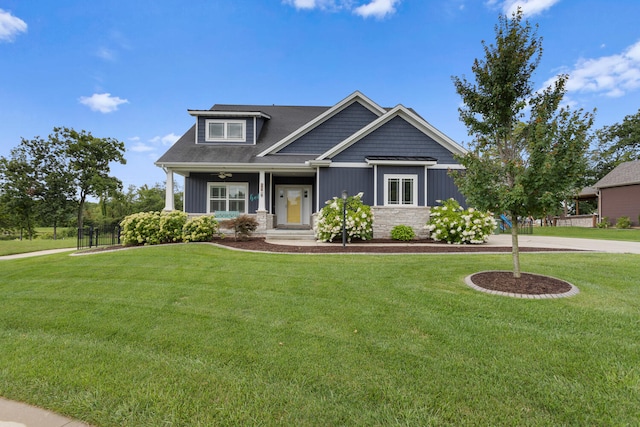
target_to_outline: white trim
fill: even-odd
[[[428,169],[436,169],[440,170],[445,169],[445,170],[452,169],[465,169],[464,165],[458,164],[437,164],[433,166],[428,167],[430,168]]]
[[[429,167],[425,165],[424,170],[424,206],[428,206],[428,171]]]
[[[206,209],[206,213],[209,214],[213,213],[210,208],[211,208],[211,187],[215,186],[222,187],[222,186],[227,187],[227,195],[226,197],[227,207],[226,211],[233,210],[228,208],[229,199],[228,190],[228,186],[240,186],[244,187],[244,211],[240,213],[244,214],[248,213],[249,195],[249,184],[246,182],[207,182]],[[239,199],[230,199],[233,200],[241,200]]]
[[[415,207],[419,206],[418,201],[418,174],[385,174],[383,179],[384,183],[384,206],[392,206],[397,207],[410,206]],[[411,179],[413,184],[412,193],[412,199],[413,199],[411,204],[403,203],[401,199],[399,204],[395,204],[389,203],[388,194],[388,183],[390,179],[398,179],[400,180]],[[399,188],[399,191],[402,191],[402,188]]]
[[[246,142],[246,120],[237,120],[215,119],[205,119],[205,142],[222,142],[226,143],[231,142]],[[232,124],[240,124],[242,127],[242,138],[230,138],[228,135],[228,125]],[[223,124],[223,138],[213,138],[209,136],[210,124]]]
[[[378,207],[378,196],[377,198],[378,190],[378,165],[374,164],[373,166],[374,186],[374,201],[373,205]]]
[[[423,119],[400,104],[391,110],[371,123],[332,148],[319,156],[316,160],[322,160],[331,158],[343,151],[361,139],[370,134],[387,123],[392,119],[399,116],[441,145],[449,151],[453,153],[462,155],[466,154],[467,150],[431,125]]]
[[[329,167],[332,168],[371,168],[372,166],[366,163],[350,162],[332,162]]]
[[[299,128],[267,149],[257,155],[257,157],[263,157],[269,154],[275,153],[292,142],[321,124],[354,103],[357,102],[379,117],[385,114],[387,111],[358,91],[356,91],[314,119]]]

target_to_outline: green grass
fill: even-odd
[[[527,300],[493,296],[469,289],[462,281],[467,274],[488,269],[510,269],[511,255],[440,255],[380,256],[252,254],[193,244],[143,248],[84,256],[57,255],[1,262],[0,293],[0,395],[45,407],[99,426],[352,425],[636,425],[640,412],[640,255],[591,254],[521,254],[523,270],[563,278],[581,288],[577,297],[549,300]]]
[[[621,229],[611,228],[605,229],[577,227],[534,227],[533,232],[534,235],[558,237],[581,238],[606,240],[627,241],[640,241],[640,228],[628,229]]]
[[[68,248],[75,248],[77,245],[77,238],[68,238],[53,240],[36,238],[32,240],[25,239],[21,240],[0,240],[0,256],[16,254],[53,249]]]

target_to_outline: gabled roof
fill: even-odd
[[[640,160],[633,161],[622,163],[615,168],[608,174],[595,184],[594,187],[598,189],[610,187],[626,186],[627,185],[640,184]]]
[[[342,142],[326,152],[317,157],[317,160],[322,160],[329,159],[343,151],[355,143],[384,125],[396,117],[401,117],[438,143],[446,148],[453,153],[463,155],[467,152],[465,149],[450,138],[438,130],[421,117],[409,109],[400,104],[389,111]]]
[[[253,144],[220,144],[196,143],[196,125],[193,126],[154,163],[159,166],[171,168],[185,172],[220,167],[244,169],[249,165],[268,168],[285,167],[297,168],[302,167],[329,166],[333,157],[395,118],[400,117],[450,152],[458,154],[466,153],[465,149],[432,126],[415,112],[401,105],[391,109],[381,107],[358,91],[356,91],[332,107],[322,106],[233,105],[227,104],[217,104],[208,110],[188,110],[189,114],[197,118],[252,117],[261,123],[257,141]],[[373,113],[373,121],[328,149],[319,156],[317,151],[313,153],[283,153],[282,149],[312,131],[355,104]],[[430,164],[436,160],[417,158],[392,159],[370,158],[369,163],[387,164],[394,162],[404,164],[408,162]],[[388,153],[397,155],[401,153]]]
[[[357,101],[366,108],[378,116],[382,116],[387,111],[381,107],[357,90],[350,95],[311,121],[305,124],[270,147],[257,155],[260,157],[275,153],[328,120],[342,111]]]

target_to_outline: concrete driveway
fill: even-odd
[[[556,249],[583,250],[613,253],[623,253],[640,254],[640,242],[617,241],[554,237],[530,235],[518,235],[519,247],[530,247]],[[505,234],[490,236],[488,246],[511,246],[511,235]]]

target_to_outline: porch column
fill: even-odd
[[[166,183],[165,204],[164,211],[171,211],[175,210],[174,203],[174,188],[173,173],[170,169],[164,168],[167,177],[166,179]]]
[[[266,211],[265,194],[265,171],[260,170],[259,175],[259,200],[258,211]]]

